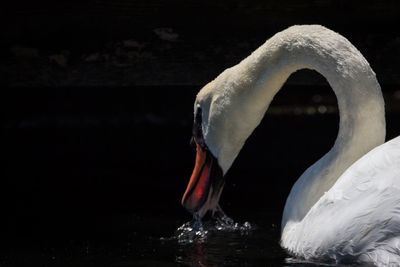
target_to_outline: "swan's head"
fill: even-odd
[[[258,123],[253,121],[256,116],[247,116],[254,111],[248,109],[253,105],[244,105],[246,94],[241,94],[245,90],[240,90],[243,84],[239,83],[232,83],[233,79],[227,70],[215,80],[204,87],[197,95],[194,105],[193,140],[196,146],[196,157],[195,166],[186,190],[182,199],[182,204],[190,213],[195,213],[201,217],[205,215],[209,210],[214,212],[217,208],[220,195],[224,185],[224,176],[231,166],[234,160],[237,156],[245,141]]]

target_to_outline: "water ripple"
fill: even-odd
[[[218,233],[234,233],[242,235],[247,235],[251,231],[255,229],[255,226],[254,226],[248,222],[241,223],[235,222],[230,219],[225,221],[217,220],[212,220],[204,222],[198,219],[194,219],[191,221],[185,223],[179,227],[177,229],[173,238],[180,244],[203,243],[207,241],[208,236],[217,234]]]

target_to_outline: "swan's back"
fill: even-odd
[[[372,262],[379,266],[400,266],[400,136],[374,149],[357,161],[341,176],[330,190],[323,195],[300,222],[288,222],[282,233],[282,246],[297,256],[308,259],[323,259],[341,262],[351,261]]]

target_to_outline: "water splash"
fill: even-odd
[[[287,254],[283,251],[279,245],[279,231],[275,224],[275,219],[270,214],[262,213],[256,218],[264,218],[257,221],[257,225],[247,222],[237,222],[227,216],[221,212],[214,213],[201,219],[195,215],[191,221],[185,223],[176,229],[172,236],[165,238],[160,238],[162,247],[169,249],[174,253],[175,263],[181,266],[203,267],[206,266],[210,267],[243,266],[253,266],[264,265],[273,262],[275,266],[289,265],[283,262]]]
[[[240,223],[236,222],[232,219],[227,216],[223,213],[221,213],[217,216],[213,215],[211,219],[203,222],[198,214],[194,214],[192,221],[184,223],[184,224],[177,228],[174,237],[180,244],[202,243],[206,242],[209,236],[215,234],[219,232],[225,232],[223,233],[231,232],[238,233],[241,235],[246,235],[252,230],[256,228],[248,222]]]

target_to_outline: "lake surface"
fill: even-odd
[[[205,227],[208,231],[207,235],[200,238],[179,238],[176,228],[183,223],[182,218],[171,217],[165,214],[147,214],[113,217],[110,229],[115,228],[112,232],[98,230],[95,234],[91,229],[77,239],[76,232],[70,237],[54,237],[46,236],[38,237],[35,243],[29,239],[30,243],[16,244],[8,248],[3,248],[0,254],[1,266],[200,266],[327,266],[296,261],[286,254],[279,246],[279,231],[277,214],[264,213],[250,214],[253,219],[249,224],[240,223],[237,229],[218,229],[214,227]],[[24,238],[19,237],[19,242],[25,242]],[[99,224],[104,226],[104,222]]]
[[[289,86],[276,97],[270,111],[248,141],[226,177],[226,184],[221,200],[224,211],[239,224],[237,230],[209,228],[206,237],[192,240],[178,238],[177,228],[191,220],[191,216],[179,204],[194,164],[194,151],[190,144],[193,101],[198,87],[180,87],[94,88],[17,88],[10,90],[1,101],[5,115],[2,124],[3,139],[1,144],[4,162],[0,184],[0,266],[9,266],[319,266],[293,260],[279,246],[280,222],[285,200],[293,183],[301,173],[331,147],[337,134],[338,118],[335,97],[328,87],[310,88],[306,90],[300,86]],[[398,88],[390,88],[384,92],[387,105],[387,137],[392,138],[400,133],[400,97]],[[249,222],[251,227],[239,228]]]

